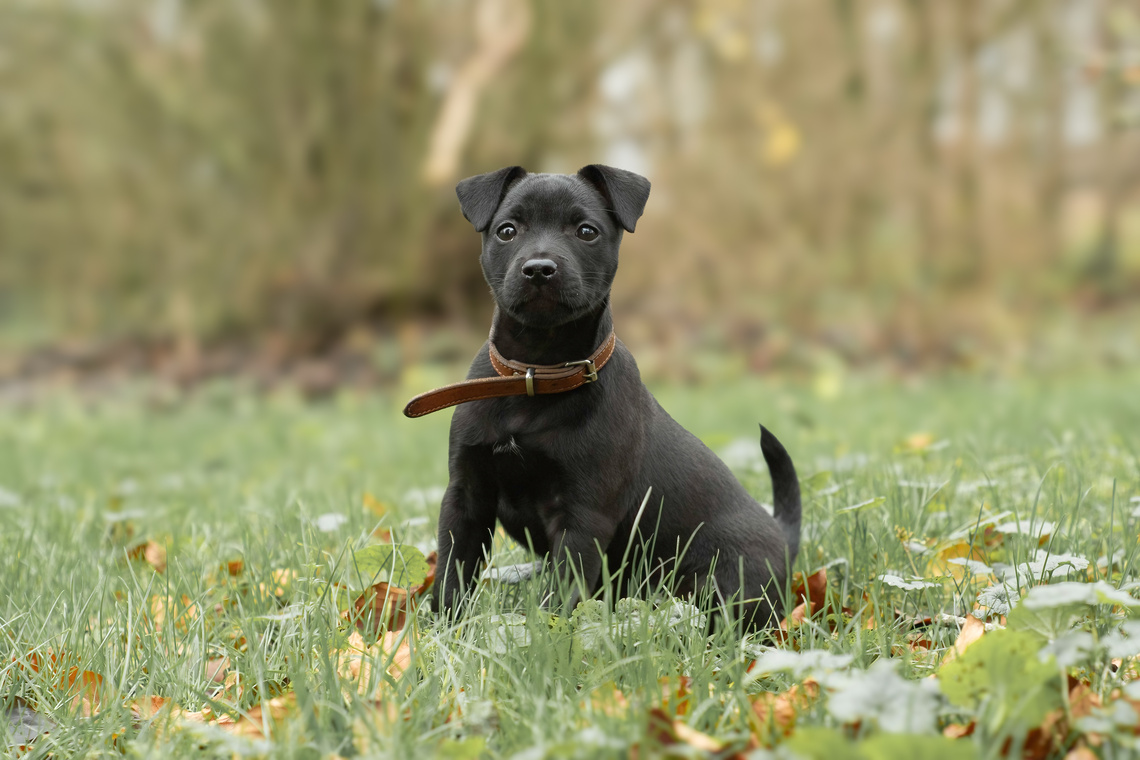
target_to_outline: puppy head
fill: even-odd
[[[498,306],[520,322],[542,327],[564,324],[604,305],[617,269],[619,248],[623,231],[633,232],[647,201],[651,185],[647,179],[631,172],[600,165],[587,165],[575,175],[529,174],[521,167],[511,167],[462,180],[456,189],[464,215],[483,236],[481,265]]]

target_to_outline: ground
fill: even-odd
[[[804,540],[780,633],[741,641],[732,631],[706,637],[698,608],[659,596],[644,602],[587,602],[568,620],[538,609],[533,586],[483,583],[470,616],[457,625],[435,619],[424,603],[439,498],[446,481],[447,412],[412,421],[401,417],[402,393],[346,393],[314,405],[284,393],[263,397],[223,383],[200,389],[186,400],[123,391],[93,403],[59,394],[0,410],[0,695],[6,744],[32,757],[92,754],[515,757],[652,757],[670,755],[851,757],[938,756],[1118,757],[1135,747],[1140,700],[1137,684],[1140,486],[1140,376],[1104,373],[1048,379],[962,377],[905,381],[878,378],[748,379],[655,389],[665,408],[722,455],[761,502],[771,501],[756,423],[771,427],[794,456],[804,488]],[[500,537],[492,564],[526,561],[526,552]]]

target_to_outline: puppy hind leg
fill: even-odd
[[[776,609],[782,609],[778,595],[779,591],[769,570],[746,566],[744,557],[738,557],[734,565],[723,564],[718,568],[713,568],[713,577],[718,596],[719,610],[737,628],[739,633],[751,633],[769,628],[777,622]]]
[[[589,598],[597,591],[602,569],[602,544],[597,537],[585,532],[565,529],[553,539],[550,559],[552,568],[551,579],[554,595],[552,601],[562,600],[566,614],[570,613],[583,597]]]

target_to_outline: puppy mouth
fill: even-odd
[[[591,305],[588,299],[584,298],[581,288],[569,288],[549,283],[540,284],[526,283],[518,283],[506,293],[497,293],[496,297],[502,307],[513,316],[523,322],[534,321],[550,324],[554,324],[575,319],[590,310]]]

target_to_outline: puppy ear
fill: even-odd
[[[471,222],[477,232],[484,232],[489,225],[509,186],[516,180],[526,175],[526,170],[519,166],[512,166],[488,173],[464,179],[457,184],[456,191],[464,217]]]
[[[650,193],[651,184],[646,178],[632,172],[598,164],[584,166],[577,174],[595,187],[607,201],[622,227],[629,232],[634,232],[636,223],[642,214]]]

